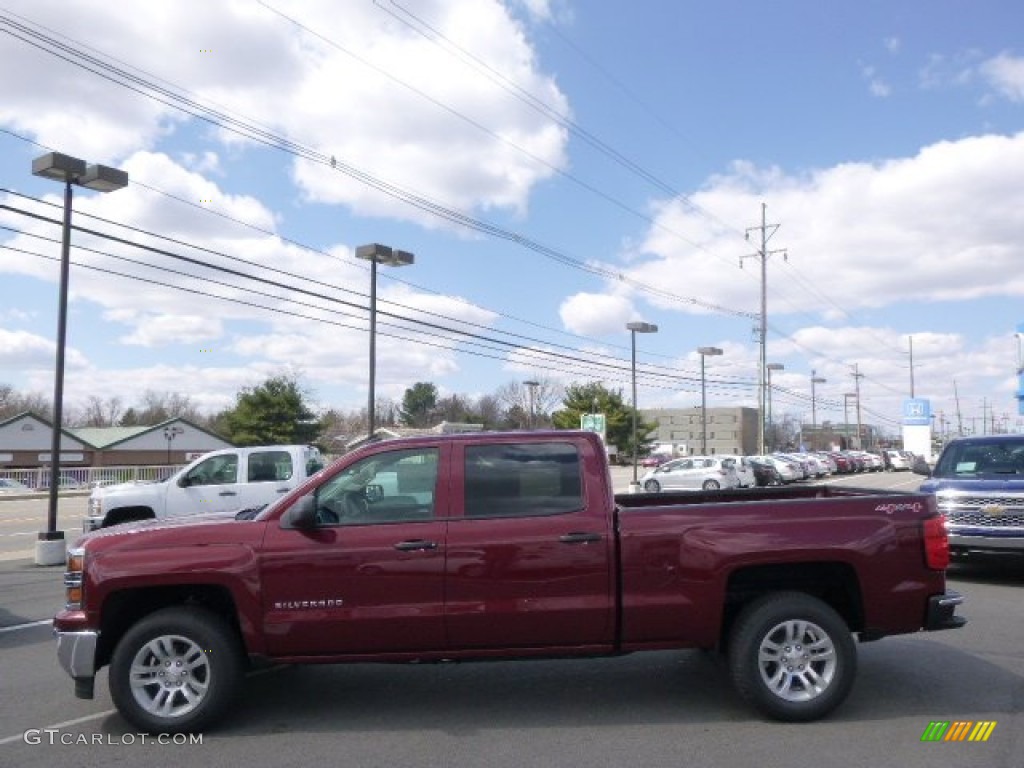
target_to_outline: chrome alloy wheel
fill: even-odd
[[[180,635],[161,635],[142,645],[132,660],[130,670],[130,686],[133,697],[140,707],[151,714],[166,718],[180,717],[191,712],[202,703],[208,692],[211,678],[211,667],[207,653],[191,639]]]
[[[805,620],[788,620],[777,625],[764,635],[758,650],[758,666],[762,680],[767,688],[781,699],[792,702],[811,701],[826,692],[832,682],[837,669],[837,653],[831,637],[818,625]]]

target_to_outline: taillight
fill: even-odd
[[[923,523],[924,546],[925,562],[928,567],[935,570],[944,570],[948,568],[950,560],[948,537],[945,517],[940,515],[925,519]]]

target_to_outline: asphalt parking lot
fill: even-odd
[[[363,665],[275,668],[249,677],[232,716],[220,727],[184,743],[164,743],[139,735],[113,710],[102,672],[92,702],[73,698],[71,682],[57,665],[49,620],[62,601],[61,567],[37,567],[26,557],[0,561],[0,653],[4,694],[0,698],[0,765],[48,767],[63,761],[77,766],[141,765],[180,760],[204,765],[485,766],[719,766],[732,768],[807,765],[825,768],[857,766],[1021,768],[1024,764],[1024,652],[1020,605],[1024,565],[1014,562],[975,562],[952,567],[949,585],[966,595],[967,627],[956,631],[896,637],[859,646],[860,672],[851,698],[827,720],[801,725],[766,722],[733,694],[725,669],[714,656],[696,651],[668,651],[605,659],[422,665]],[[985,743],[928,743],[921,740],[931,722],[995,722]],[[871,480],[895,484],[917,482],[911,475],[892,473]]]

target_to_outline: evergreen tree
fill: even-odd
[[[621,389],[616,391],[610,390],[599,383],[573,384],[565,389],[564,408],[552,413],[552,423],[558,429],[579,429],[583,414],[601,413],[605,415],[607,444],[616,448],[620,455],[633,455],[632,432],[633,407],[624,403]],[[639,445],[639,456],[649,451],[656,425],[645,421],[637,412],[637,441]]]
[[[418,382],[411,387],[405,390],[400,412],[401,423],[406,426],[420,428],[432,426],[438,402],[438,393],[435,385],[427,382]]]
[[[228,440],[238,445],[307,444],[316,442],[323,428],[306,401],[306,395],[295,378],[286,375],[270,378],[261,384],[250,388],[245,388],[238,394],[235,407],[221,414],[218,420]]]

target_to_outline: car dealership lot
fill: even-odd
[[[788,765],[843,766],[975,766],[1017,768],[1024,764],[1024,650],[1021,642],[1020,601],[1024,572],[1021,563],[985,563],[953,566],[950,585],[968,596],[963,612],[971,621],[963,630],[893,638],[859,646],[861,672],[850,699],[829,719],[803,726],[763,722],[734,695],[723,666],[710,654],[688,651],[641,654],[614,659],[445,665],[285,667],[250,676],[233,716],[199,743],[165,744],[143,739],[113,711],[102,673],[94,701],[74,699],[70,680],[58,666],[47,621],[61,604],[61,567],[37,568],[27,559],[0,561],[0,652],[4,678],[0,707],[0,753],[4,765],[49,766],[61,761],[83,766],[138,765],[185,760],[202,764],[392,766],[757,766]],[[986,743],[921,743],[921,736],[931,721],[996,721],[997,725]],[[903,473],[833,478],[829,482],[911,490],[919,480]],[[45,500],[17,512],[34,531],[45,518]],[[616,489],[631,479],[631,468],[614,468]],[[0,521],[13,515],[8,502],[0,502]]]

